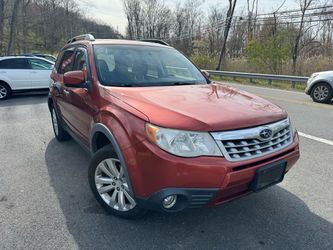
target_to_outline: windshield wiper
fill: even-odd
[[[175,82],[170,84],[174,85],[193,85],[196,83],[182,82]]]
[[[124,87],[133,87],[135,85],[131,84],[122,84],[119,86]]]
[[[123,83],[124,84],[114,85],[112,86],[123,87],[140,87],[143,85],[137,84]]]

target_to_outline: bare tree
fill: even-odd
[[[4,14],[5,2],[4,0],[0,0],[0,54],[2,53],[3,43],[3,38],[4,22]]]
[[[224,32],[224,37],[220,54],[218,65],[216,69],[216,70],[220,70],[221,68],[222,62],[224,58],[226,49],[227,39],[228,41],[229,31],[231,26],[234,13],[237,1],[238,0],[229,0],[229,6],[226,19],[226,24]]]
[[[231,30],[231,34],[229,39],[227,45],[229,52],[231,58],[237,58],[241,57],[244,53],[246,44],[248,44],[245,42],[249,39],[252,39],[253,34],[249,37],[248,30],[248,24],[247,20],[239,20],[238,22],[234,22],[232,25]],[[253,30],[251,27],[251,33],[253,33]]]
[[[127,19],[127,34],[131,39],[144,38],[168,38],[169,34],[171,19],[171,10],[166,6],[162,0],[146,0],[142,1],[138,0],[123,0],[124,9]]]
[[[15,0],[12,11],[10,20],[10,24],[9,31],[10,29],[9,36],[9,40],[7,50],[7,54],[10,54],[12,51],[14,39],[15,32],[16,26],[17,17],[18,13],[19,5],[21,2],[21,0]]]
[[[139,38],[141,35],[142,19],[141,21],[142,12],[141,14],[142,9],[141,2],[138,0],[123,0],[124,9],[125,15],[126,15],[128,24],[127,25],[127,30],[128,36],[132,39]]]
[[[247,26],[248,40],[252,40],[253,34],[255,27],[257,15],[258,7],[258,0],[247,0]]]
[[[27,11],[29,4],[30,6],[31,0],[23,0],[22,8],[21,13],[22,11],[22,26],[23,40],[22,38],[23,52],[26,53],[27,51],[27,45],[28,29],[27,24],[28,26],[28,20]]]
[[[210,55],[214,56],[216,52],[221,45],[220,42],[222,39],[222,33],[224,21],[224,14],[222,10],[214,6],[210,10],[207,22],[207,32],[208,46]]]
[[[295,38],[293,50],[292,59],[292,73],[295,74],[296,74],[297,68],[297,64],[299,53],[299,48],[301,39],[303,35],[304,26],[305,16],[306,13],[309,8],[314,1],[315,0],[299,0],[301,11],[301,16],[300,25],[297,34]]]

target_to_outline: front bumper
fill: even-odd
[[[222,157],[208,157],[186,158],[177,157],[169,154],[161,150],[149,142],[145,141],[136,146],[136,151],[132,150],[126,151],[125,159],[129,159],[129,152],[135,153],[135,157],[131,161],[127,162],[133,189],[137,202],[140,206],[155,210],[170,211],[178,211],[188,208],[210,207],[222,204],[251,193],[249,186],[255,175],[256,169],[275,162],[283,161],[287,162],[286,172],[288,172],[299,158],[299,142],[297,133],[295,133],[294,139],[292,144],[280,151],[258,158],[250,160],[237,162],[231,162]],[[162,205],[162,201],[167,195],[177,194],[180,198],[178,205],[171,209],[165,210]]]
[[[311,93],[311,88],[313,85],[313,80],[314,79],[310,78],[309,79],[307,82],[307,86],[305,90],[305,93],[308,95],[312,94]]]

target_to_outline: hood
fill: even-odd
[[[316,72],[312,74],[316,74],[321,76],[324,75],[331,75],[332,76],[333,75],[333,71],[322,71],[320,72]]]
[[[213,83],[212,84],[202,85],[169,86],[155,87],[107,87],[107,92],[146,115],[151,123],[163,127],[196,131],[218,131],[242,128],[260,125],[269,123],[283,119],[287,117],[287,113],[277,106],[263,99],[252,94],[219,84]]]

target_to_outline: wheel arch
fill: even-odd
[[[8,85],[8,88],[12,91],[13,90],[10,83],[9,79],[4,78],[0,78],[0,83],[2,83],[6,85],[7,87]]]
[[[129,183],[129,188],[132,194],[133,194],[133,192],[130,175],[129,175],[127,166],[125,160],[125,159],[119,145],[115,137],[111,131],[104,124],[100,123],[96,123],[91,131],[90,140],[90,147],[91,155],[92,155],[99,149],[101,145],[98,139],[103,138],[103,140],[108,139],[109,143],[107,141],[104,145],[102,141],[102,146],[110,145],[116,153],[119,158],[120,162],[124,168],[126,177]]]
[[[114,136],[111,132],[104,124],[98,123],[96,123],[91,132],[90,140],[90,144],[91,154],[93,154],[100,149],[102,143],[98,142],[98,139],[103,138],[104,141],[105,139],[106,137],[108,141],[108,143],[104,143],[105,145],[110,143],[113,148],[116,143]]]
[[[323,83],[328,84],[331,88],[333,91],[333,82],[327,81],[327,79],[318,79],[318,80],[314,82],[311,86],[309,90],[309,94],[311,95],[313,90],[318,84]]]

